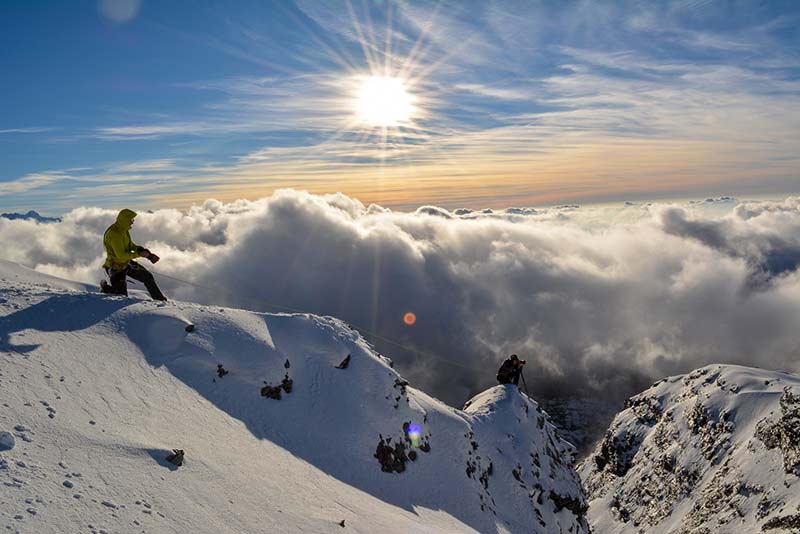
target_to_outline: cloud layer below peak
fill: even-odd
[[[172,298],[269,311],[299,310],[337,316],[365,330],[378,349],[392,357],[415,385],[455,405],[494,382],[495,366],[512,351],[528,359],[527,384],[535,396],[601,395],[618,399],[636,392],[654,379],[717,361],[798,370],[800,303],[800,200],[740,203],[727,199],[684,205],[628,205],[617,208],[564,207],[545,209],[519,208],[492,211],[448,210],[431,206],[407,214],[363,203],[340,194],[321,196],[285,189],[262,200],[224,203],[211,199],[184,212],[170,209],[139,214],[132,236],[163,257],[154,270],[197,284],[193,287],[162,277],[161,284]],[[77,208],[52,224],[0,219],[0,243],[4,257],[52,274],[87,281],[99,280],[103,234],[116,212],[95,208]],[[409,311],[418,319],[411,327],[402,320]]]

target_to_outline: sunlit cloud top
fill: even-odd
[[[343,192],[364,202],[411,209],[421,205],[478,208],[722,195],[763,196],[797,193],[800,186],[800,6],[792,2],[740,2],[735,5],[694,0],[667,2],[518,2],[511,0],[471,2],[326,1],[262,2],[158,2],[146,0],[105,0],[68,5],[62,2],[6,3],[0,8],[4,51],[0,58],[4,79],[0,101],[0,208],[62,212],[80,204],[183,207],[207,199],[259,198],[279,188],[293,187],[317,193]]]

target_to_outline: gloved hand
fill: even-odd
[[[147,259],[152,263],[156,263],[161,258],[144,247],[140,247],[138,251],[140,257],[143,257]]]

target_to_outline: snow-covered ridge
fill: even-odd
[[[628,401],[593,454],[579,468],[590,502],[589,521],[597,533],[628,533],[649,532],[691,534],[770,532],[796,532],[800,525],[800,376],[731,365],[711,365],[685,375],[664,379]]]
[[[586,502],[573,466],[573,447],[560,439],[539,406],[512,386],[497,386],[473,398],[461,412],[411,387],[358,333],[334,318],[303,315],[267,314],[174,302],[163,304],[87,292],[83,286],[48,277],[7,262],[0,262],[0,432],[9,432],[11,444],[0,444],[0,480],[0,527],[23,532],[333,532],[389,532],[574,533],[589,532],[584,518]],[[186,464],[179,469],[163,460],[172,447],[186,451]],[[265,386],[280,387],[280,400],[262,396]]]

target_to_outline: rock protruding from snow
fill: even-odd
[[[667,378],[627,401],[625,410],[616,417],[601,443],[579,468],[590,501],[589,518],[595,532],[610,533],[660,532],[666,534],[702,534],[720,532],[753,532],[777,528],[794,520],[790,513],[800,510],[800,388],[800,376],[737,366],[713,365],[679,376]]]
[[[0,434],[0,451],[6,451],[10,450],[14,448],[16,443],[14,437],[12,433],[3,430]]]

